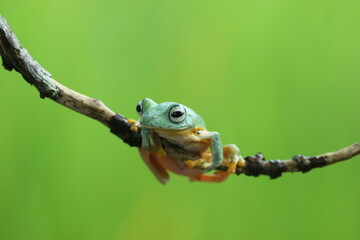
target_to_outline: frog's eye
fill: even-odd
[[[169,113],[169,117],[171,121],[175,123],[179,123],[183,121],[186,117],[186,112],[185,108],[181,105],[176,105],[171,108],[170,107]]]
[[[136,110],[137,112],[141,117],[143,109],[142,104],[143,100],[141,100],[141,102],[140,100],[136,106]]]

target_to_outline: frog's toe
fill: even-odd
[[[208,161],[204,162],[203,163],[199,165],[199,169],[204,170],[209,169],[209,171],[212,167],[212,163],[210,162],[206,162]]]
[[[187,160],[186,159],[185,164],[188,166],[192,168],[202,168],[202,166],[206,163],[207,163],[206,159],[200,158],[201,159],[193,160]]]
[[[195,160],[186,160],[185,163],[188,167],[193,168],[206,172],[212,170],[212,163],[208,161],[205,159],[199,159]]]
[[[208,162],[210,162],[212,157],[212,153],[208,151],[201,154],[201,159],[203,159]]]
[[[228,165],[228,169],[227,172],[232,173],[236,173],[237,166],[238,167],[245,167],[245,161],[242,157],[241,155],[233,155],[232,157],[231,155],[230,161]]]
[[[232,156],[230,161],[228,165],[228,169],[227,172],[230,173],[234,173],[236,172],[236,168],[239,161],[239,157],[237,155],[233,155],[235,156]]]
[[[134,132],[138,132],[141,127],[140,128],[140,123],[137,121],[133,119],[128,119],[128,122],[131,124],[130,129],[131,130]]]
[[[237,166],[242,167],[242,168],[246,166],[246,163],[244,159],[240,154],[239,156],[239,161],[237,165]]]
[[[195,168],[198,163],[196,162],[198,161],[190,160],[186,160],[185,163],[188,167]]]

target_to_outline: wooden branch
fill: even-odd
[[[88,97],[70,89],[60,84],[52,78],[50,73],[48,72],[39,64],[33,59],[26,49],[22,48],[17,38],[4,18],[0,15],[0,54],[2,58],[4,68],[10,71],[14,69],[21,74],[26,81],[37,88],[42,98],[47,97],[66,107],[71,109],[96,120],[109,127],[112,133],[119,137],[131,146],[141,147],[141,138],[140,133],[136,133],[130,130],[131,125],[126,118],[119,114],[116,114],[102,103],[100,100]]]
[[[20,73],[27,82],[35,86],[39,92],[41,98],[47,97],[64,106],[96,120],[108,127],[110,131],[131,146],[137,147],[141,147],[141,137],[140,132],[134,132],[130,129],[131,125],[125,117],[112,111],[98,99],[91,98],[70,89],[62,85],[53,79],[51,75],[32,58],[28,51],[21,46],[17,38],[4,18],[0,15],[0,53],[4,68],[10,71],[14,70]],[[341,161],[348,159],[360,154],[360,143],[356,143],[352,145],[335,152],[322,154],[314,157],[305,157],[298,155],[289,160],[279,161],[281,160],[266,161],[261,153],[244,158],[246,162],[245,167],[237,169],[237,174],[244,174],[252,176],[267,175],[271,178],[277,178],[284,172],[297,172],[295,171],[307,172],[314,168],[326,166]],[[163,139],[162,144],[173,151],[185,151]],[[218,170],[227,171],[226,167],[220,166]]]
[[[319,168],[352,158],[353,157],[360,154],[360,141],[352,145],[339,150],[335,152],[326,153],[311,157],[305,157],[301,155],[295,155],[292,159],[284,160],[274,160],[266,161],[263,155],[259,153],[254,156],[249,156],[245,158],[246,164],[243,168],[238,167],[236,173],[237,174],[243,174],[256,177],[260,175],[268,175],[272,179],[278,178],[285,172],[297,172],[299,171],[305,173],[315,168]],[[225,168],[221,167],[220,170],[228,170]]]

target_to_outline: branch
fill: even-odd
[[[26,49],[22,48],[17,38],[4,18],[0,15],[0,54],[2,58],[4,68],[9,71],[14,70],[20,73],[27,82],[36,87],[40,94],[41,99],[47,97],[64,106],[96,120],[109,127],[112,133],[119,137],[125,142],[131,146],[141,147],[141,140],[140,133],[136,133],[130,130],[131,125],[126,118],[119,114],[116,114],[106,106],[99,100],[81,94],[66,87],[55,81],[47,71],[33,59]]]
[[[355,156],[360,154],[360,141],[352,145],[339,150],[335,152],[326,153],[311,157],[305,157],[301,155],[295,155],[292,159],[284,160],[274,160],[266,161],[263,155],[259,153],[254,156],[249,156],[245,158],[246,166],[242,168],[238,167],[236,171],[236,175],[243,174],[256,177],[260,175],[268,175],[272,180],[281,176],[283,172],[301,172],[305,173],[315,168],[318,168],[326,166],[342,161],[349,159]],[[226,170],[228,169],[220,166],[220,170]]]
[[[130,146],[141,147],[141,137],[140,132],[134,132],[130,129],[131,125],[125,117],[112,111],[98,99],[91,98],[70,89],[62,85],[53,79],[50,73],[45,70],[39,63],[32,58],[28,51],[21,46],[17,38],[4,18],[0,15],[0,53],[4,68],[9,71],[14,70],[20,73],[27,82],[36,87],[40,94],[41,98],[49,98],[58,103],[77,112],[94,119],[100,122],[109,128],[111,132],[120,138]],[[326,166],[341,161],[346,160],[360,154],[360,142],[335,152],[322,154],[314,157],[305,157],[298,155],[289,160],[279,161],[281,160],[265,161],[264,157],[261,153],[244,158],[246,162],[245,167],[237,168],[236,174],[244,174],[252,176],[267,175],[271,178],[277,178],[284,172],[297,172],[295,171],[307,172],[314,168]],[[163,146],[174,151],[183,152],[185,150],[169,142],[165,139],[162,139]],[[220,166],[218,170],[226,171],[228,167]]]

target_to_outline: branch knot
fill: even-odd
[[[327,164],[324,156],[314,157],[305,157],[301,155],[297,155],[292,158],[296,163],[297,168],[302,172],[305,173],[309,171],[314,168],[326,166]]]
[[[265,158],[262,153],[259,153],[254,156],[249,156],[244,159],[246,163],[244,168],[238,168],[236,174],[240,174],[243,173],[249,176],[253,176],[256,177],[260,175],[267,175],[272,179],[276,179],[274,178],[280,177],[286,168],[286,167],[283,161],[277,160],[265,161]]]

